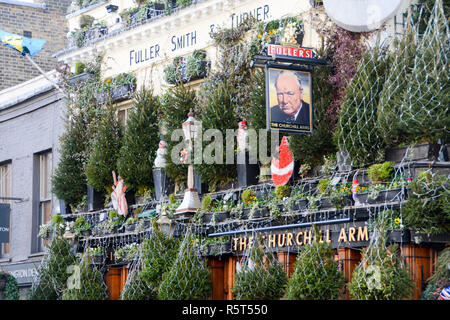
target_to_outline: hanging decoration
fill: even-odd
[[[294,167],[294,160],[293,155],[290,149],[289,149],[287,136],[283,136],[280,146],[278,147],[279,155],[278,159],[274,158],[272,160],[271,166],[272,178],[275,185],[284,185],[288,182],[292,175]]]
[[[120,216],[121,215],[126,216],[128,212],[127,202],[126,199],[125,194],[127,187],[124,183],[124,182],[121,176],[119,174],[118,179],[116,179],[116,175],[114,171],[112,171],[114,182],[114,186],[112,186],[113,191],[111,194],[111,200],[114,208]]]

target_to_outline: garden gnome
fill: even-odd
[[[166,162],[165,155],[167,152],[166,145],[167,147],[167,145],[165,141],[161,140],[159,143],[159,147],[156,153],[156,157],[154,163],[154,167],[157,168],[163,168],[166,166]]]
[[[293,155],[288,145],[288,140],[286,136],[283,136],[280,146],[278,147],[279,155],[278,159],[272,159],[271,166],[272,177],[274,185],[283,185],[287,184],[289,180],[292,175],[294,167],[294,160]]]
[[[128,210],[125,194],[127,188],[124,184],[124,182],[120,175],[118,176],[118,180],[116,179],[116,175],[114,171],[112,171],[114,181],[114,185],[112,187],[113,191],[111,194],[111,198],[114,209],[116,210],[119,215],[124,215],[122,216],[126,217]]]
[[[360,201],[359,202],[358,192],[359,188],[359,184],[358,179],[353,179],[352,188],[352,196],[354,201],[355,201],[354,205],[356,206],[360,206],[362,205]]]

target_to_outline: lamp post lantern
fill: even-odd
[[[194,168],[191,160],[188,166],[188,175],[187,188],[185,191],[184,198],[180,206],[176,210],[176,214],[189,213],[193,213],[202,206],[201,204],[197,190],[194,186]],[[193,142],[197,135],[199,130],[200,125],[198,121],[194,118],[194,114],[192,108],[191,108],[188,114],[188,118],[182,125],[183,132],[186,140],[188,141],[189,147],[189,151],[193,154]]]

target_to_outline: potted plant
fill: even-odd
[[[396,200],[400,200],[403,195],[403,192],[398,183],[392,183],[392,177],[394,173],[394,163],[389,161],[385,161],[387,162],[372,165],[368,168],[367,173],[368,177],[371,182],[371,186],[366,189],[368,189],[367,200],[368,203],[371,204],[382,202],[391,202]],[[366,195],[362,194],[358,196],[364,201]]]
[[[123,216],[119,216],[117,212],[113,210],[109,212],[109,216],[104,225],[103,226],[103,230],[105,234],[113,234],[118,232],[122,225],[124,221],[124,217]]]
[[[131,217],[127,219],[124,224],[125,232],[134,232],[136,228],[137,222],[138,221],[137,218]]]
[[[79,217],[75,220],[74,227],[74,231],[75,235],[79,237],[82,236],[87,237],[91,235],[92,233],[91,228],[92,230],[92,226],[83,218],[85,217]]]
[[[96,97],[99,104],[104,104],[108,102],[118,102],[129,99],[136,88],[136,82],[137,80],[135,75],[131,73],[120,73],[120,74],[112,78],[105,79],[103,87],[100,87],[97,93]]]
[[[170,84],[177,84],[181,82],[185,83],[196,80],[206,77],[210,66],[210,62],[206,60],[206,50],[195,50],[191,56],[185,57],[187,58],[178,56],[173,59],[172,63],[168,65],[164,68],[165,78],[166,82]]]
[[[441,145],[437,143],[423,142],[418,143],[388,148],[385,151],[385,160],[395,162],[408,161],[438,161],[439,157],[439,153]]]
[[[92,259],[92,264],[103,264],[104,260],[104,251],[102,247],[96,247],[94,248],[89,248],[89,254]]]

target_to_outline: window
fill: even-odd
[[[2,197],[12,197],[12,184],[11,179],[12,181],[11,170],[11,163],[7,163],[0,166],[0,203],[12,203],[8,200],[2,199]],[[0,246],[0,256],[2,256],[10,253],[11,231],[11,221],[10,223],[10,239],[9,243],[2,243]]]
[[[45,224],[50,221],[52,212],[51,189],[50,180],[51,182],[51,174],[52,152],[47,152],[39,155],[39,219],[39,226]],[[44,241],[40,240],[38,245],[39,245],[38,251],[42,251],[43,247],[47,245],[48,241]]]
[[[129,102],[126,102],[126,103],[119,105],[117,111],[117,118],[120,125],[124,128],[126,128],[126,123],[127,121],[132,108],[133,104]]]

